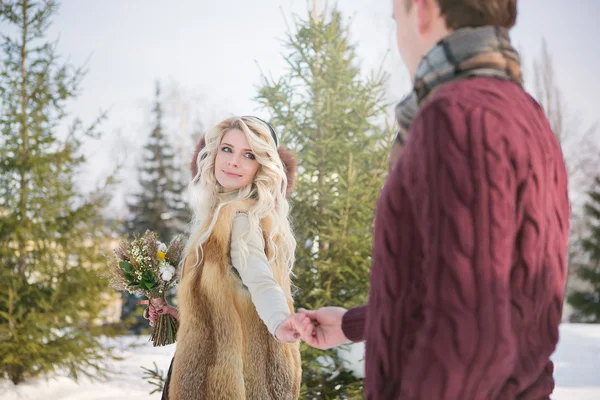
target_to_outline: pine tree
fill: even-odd
[[[296,306],[313,309],[328,305],[348,307],[364,304],[367,298],[372,245],[372,233],[375,204],[387,170],[387,154],[393,130],[385,124],[384,86],[387,76],[381,72],[362,78],[353,46],[349,41],[349,32],[340,13],[336,9],[318,14],[316,10],[305,20],[296,20],[295,31],[288,35],[285,58],[289,66],[287,73],[277,80],[264,77],[257,99],[271,114],[271,120],[281,136],[281,141],[297,154],[299,168],[296,189],[291,198],[294,229],[299,243],[295,265]],[[324,352],[302,345],[303,373],[302,398],[336,399],[362,398],[362,380],[353,376],[335,350]]]
[[[145,146],[142,161],[139,170],[139,184],[142,190],[134,196],[134,201],[128,205],[132,217],[128,222],[128,230],[132,233],[142,233],[149,229],[155,231],[160,239],[167,242],[184,230],[190,217],[189,210],[183,199],[184,188],[181,168],[176,165],[175,153],[163,128],[163,114],[160,97],[160,86],[157,82],[153,113],[155,119],[152,131]]]
[[[588,290],[574,290],[568,297],[568,302],[576,309],[580,319],[593,322],[600,323],[600,177],[596,177],[594,187],[589,193],[589,201],[585,206],[585,214],[587,218],[589,231],[588,235],[581,243],[582,248],[586,255],[586,260],[578,265],[576,272],[579,278],[588,286]]]
[[[130,235],[142,234],[148,229],[157,233],[160,240],[167,243],[177,235],[183,233],[191,216],[189,209],[183,199],[183,194],[185,187],[182,182],[184,178],[183,169],[177,167],[175,152],[169,141],[169,137],[165,135],[163,127],[163,109],[161,103],[161,95],[160,86],[157,81],[153,111],[154,119],[154,126],[145,145],[141,165],[139,169],[139,184],[142,190],[134,196],[134,201],[127,205],[132,216],[127,225],[127,229]],[[136,295],[124,293],[123,297],[122,318],[129,326],[132,331],[139,334],[148,326],[148,322],[141,317],[141,308],[136,305],[140,298]],[[173,293],[169,293],[167,300],[171,303],[173,299]]]
[[[111,182],[88,195],[81,194],[76,185],[76,177],[86,160],[81,153],[82,141],[98,137],[97,122],[87,129],[78,119],[71,125],[67,135],[61,135],[61,127],[67,125],[66,104],[77,97],[84,71],[59,62],[55,44],[45,41],[46,32],[57,6],[54,1],[0,1],[0,20],[6,28],[1,46],[0,103],[0,376],[18,384],[28,378],[55,371],[67,372],[74,380],[82,374],[100,377],[104,371],[102,364],[108,352],[101,344],[101,336],[109,332],[97,321],[109,298],[106,280],[98,278],[98,270],[106,265],[102,252],[108,252],[110,247],[110,233],[103,222],[101,212],[107,201]]]

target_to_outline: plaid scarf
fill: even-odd
[[[401,144],[421,104],[436,88],[443,84],[454,80],[477,76],[494,77],[513,81],[522,86],[522,77],[520,67],[520,58],[517,52],[511,45],[508,30],[492,26],[462,28],[455,31],[435,45],[423,58],[417,68],[413,91],[398,104],[395,109],[396,118],[400,128],[396,138]]]

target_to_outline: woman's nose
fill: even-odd
[[[232,166],[238,167],[239,165],[239,156],[234,154],[229,161],[229,165]]]

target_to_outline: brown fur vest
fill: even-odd
[[[301,379],[299,344],[285,344],[277,342],[268,331],[266,326],[259,317],[253,304],[249,293],[230,265],[229,249],[233,218],[237,212],[246,212],[252,204],[248,202],[239,202],[223,209],[211,236],[203,247],[205,260],[195,268],[196,258],[194,254],[188,255],[183,267],[178,294],[180,309],[180,325],[177,337],[177,345],[168,392],[170,400],[239,400],[243,399],[258,400],[285,400],[298,399]],[[262,221],[263,232],[268,232],[268,223]],[[285,293],[290,293],[289,285],[283,288]],[[289,305],[293,313],[293,306],[290,300]],[[267,257],[271,249],[266,248]],[[279,283],[280,277],[274,275]]]

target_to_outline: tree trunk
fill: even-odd
[[[15,385],[17,385],[24,382],[24,368],[20,366],[15,366],[11,368],[10,368],[8,372],[9,378],[13,383]]]
[[[21,113],[20,117],[21,123],[21,163],[19,168],[20,172],[19,212],[21,225],[25,226],[27,221],[28,179],[29,138],[29,128],[27,118],[27,106],[28,102],[27,83],[27,65],[26,67],[27,51],[28,17],[27,13],[28,1],[24,0],[22,4],[22,10],[23,24],[22,28],[21,59]],[[27,237],[22,234],[18,235],[19,258],[17,266],[17,269],[20,274],[25,274],[26,255]]]

